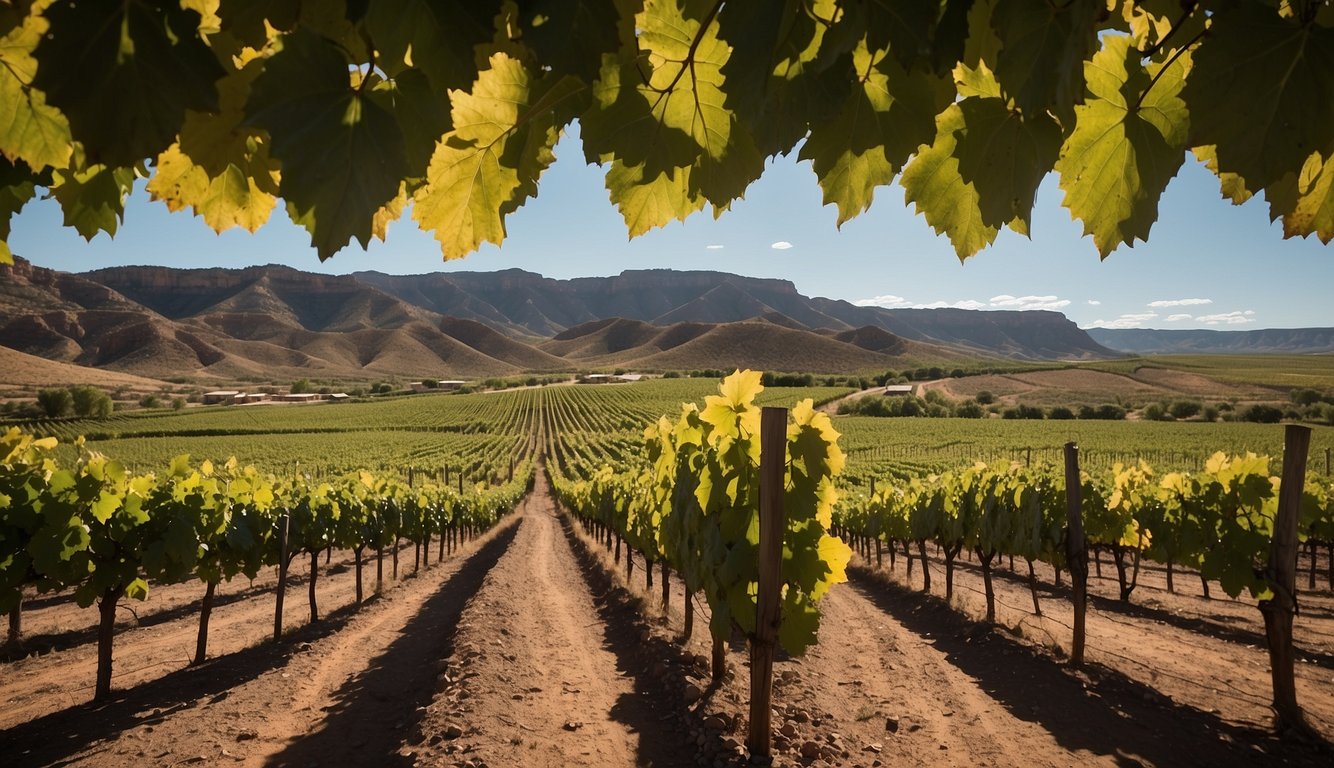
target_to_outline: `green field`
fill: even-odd
[[[117,415],[109,419],[42,422],[28,427],[59,437],[66,446],[79,434],[89,435],[89,446],[144,472],[183,454],[220,461],[230,456],[276,471],[288,471],[298,464],[317,471],[339,472],[362,467],[384,470],[400,467],[505,467],[508,459],[545,433],[548,450],[559,450],[566,460],[592,463],[625,459],[639,450],[644,426],[660,415],[677,416],[682,402],[699,402],[717,391],[717,381],[704,379],[664,379],[631,384],[547,387],[481,394],[430,394],[343,404],[199,407],[179,412],[151,412]],[[839,415],[834,420],[849,458],[847,476],[854,483],[874,475],[945,469],[976,460],[1012,459],[1057,463],[1064,442],[1079,442],[1086,467],[1144,458],[1160,469],[1197,469],[1216,451],[1281,455],[1283,426],[1240,423],[1052,421],[899,418],[894,420]],[[821,403],[848,393],[848,388],[767,388],[759,397],[760,404],[790,406],[807,396]],[[1325,450],[1334,447],[1334,429],[1316,426],[1311,450],[1310,471],[1324,474]]]

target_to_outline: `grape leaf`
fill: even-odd
[[[558,72],[569,74],[585,82],[592,82],[600,74],[602,55],[615,53],[619,45],[616,0],[529,0],[521,4],[522,40],[536,52],[538,59]]]
[[[393,78],[406,67],[414,67],[426,74],[437,94],[450,89],[467,87],[478,76],[478,62],[473,47],[491,41],[492,22],[502,6],[497,0],[445,0],[441,2],[422,0],[388,0],[371,4],[364,24],[374,42],[385,70]]]
[[[823,203],[838,205],[838,225],[869,209],[876,187],[889,184],[918,145],[932,140],[935,129],[935,116],[952,98],[949,81],[923,70],[908,73],[882,51],[873,53],[862,44],[853,53],[855,69],[862,74],[860,86],[852,92],[838,116],[829,121],[814,125],[798,157],[810,160],[824,192]]]
[[[670,0],[647,0],[635,20],[640,32],[641,59],[628,64],[610,56],[604,57],[601,74],[593,89],[593,104],[580,120],[581,134],[588,162],[597,162],[611,154],[629,166],[645,165],[645,178],[657,178],[662,170],[692,164],[701,153],[721,160],[729,143],[734,118],[725,105],[721,67],[728,59],[728,46],[716,36],[716,26],[701,27],[712,3],[704,0],[687,0],[683,9]]]
[[[221,30],[234,36],[248,46],[258,48],[264,46],[268,39],[267,25],[280,32],[290,31],[295,27],[301,12],[302,0],[221,0],[217,13],[221,20]]]
[[[51,27],[34,51],[38,66],[33,83],[68,118],[74,139],[82,143],[89,162],[117,166],[130,166],[165,149],[176,137],[188,109],[216,111],[217,93],[214,82],[224,74],[213,54],[198,35],[199,15],[172,0],[128,0],[122,3],[56,3],[45,12]]]
[[[534,91],[530,73],[522,63],[503,54],[494,55],[488,69],[481,71],[471,92],[451,91],[453,129],[438,145],[427,172],[427,184],[416,193],[413,215],[423,229],[433,229],[446,259],[462,257],[484,242],[502,243],[505,235],[504,216],[535,190],[537,176],[555,158],[550,154],[559,130],[560,105],[579,91],[578,82],[569,77],[548,85],[545,93]]]
[[[1246,186],[1245,182],[1241,177],[1234,173],[1221,172],[1218,167],[1216,149],[1212,144],[1192,148],[1193,154],[1213,172],[1219,177],[1222,197],[1230,201],[1235,205],[1239,205],[1250,199],[1253,194]],[[1271,221],[1279,217],[1275,214],[1271,214]]]
[[[408,172],[403,133],[393,115],[367,96],[351,87],[346,58],[332,43],[311,33],[299,31],[284,38],[282,50],[268,60],[263,73],[254,81],[247,104],[248,123],[267,129],[271,140],[270,152],[281,164],[280,192],[294,221],[308,230],[322,260],[328,258],[354,238],[365,247],[370,240],[374,214],[398,193],[400,181]]]
[[[217,233],[237,226],[253,233],[267,221],[277,201],[277,174],[267,168],[267,155],[260,147],[255,160],[256,170],[249,170],[251,163],[247,160],[244,168],[230,163],[217,177],[210,177],[205,169],[195,164],[174,144],[159,156],[154,175],[146,187],[152,199],[163,201],[174,212],[190,206]]]
[[[45,93],[31,87],[38,63],[31,53],[49,27],[46,17],[31,13],[17,26],[0,38],[0,102],[8,106],[0,114],[0,153],[10,161],[21,160],[33,168],[66,167],[72,153],[69,123],[60,111],[46,102]]]
[[[1052,111],[1063,124],[1067,123],[1071,108],[1083,98],[1085,60],[1096,45],[1095,21],[1104,4],[1101,0],[1069,0],[1060,4],[1043,0],[996,0],[990,23],[1002,42],[993,70],[1008,96],[1014,99],[1017,109],[1026,115]]]
[[[934,30],[941,7],[940,0],[871,0],[866,4],[867,20],[867,46],[875,50],[888,49],[902,67],[908,70],[932,52]]]
[[[397,75],[392,81],[386,81],[376,84],[374,95],[387,97],[387,102],[381,101],[382,105],[394,113],[403,131],[409,178],[419,179],[424,177],[437,143],[451,128],[448,97],[444,92],[435,92],[425,74],[417,70],[409,69]]]
[[[214,112],[187,111],[177,142],[177,149],[205,171],[209,177],[219,176],[231,165],[244,166],[252,154],[253,139],[263,134],[254,127],[246,124],[246,104],[254,82],[263,70],[265,61],[257,56],[239,69],[231,69],[217,84],[219,94],[218,109]],[[256,169],[257,173],[263,173],[263,167]]]
[[[1286,173],[1298,173],[1313,151],[1328,156],[1334,153],[1334,29],[1282,18],[1274,8],[1252,0],[1221,8],[1211,16],[1211,31],[1194,53],[1194,68],[1181,96],[1191,112],[1191,146],[1215,145],[1219,171],[1240,175],[1248,189],[1257,190],[1279,181]]]
[[[1334,239],[1334,159],[1322,160],[1318,153],[1313,153],[1296,179],[1294,204],[1283,213],[1284,237],[1304,237],[1314,233],[1325,245]],[[1271,197],[1270,190],[1266,189],[1266,198]]]
[[[131,190],[135,174],[131,168],[110,168],[98,165],[84,170],[58,170],[54,172],[51,193],[59,203],[64,213],[64,225],[72,228],[89,241],[101,231],[114,236],[123,217],[125,200]]]
[[[1162,193],[1183,162],[1189,116],[1180,95],[1189,66],[1189,54],[1178,57],[1151,83],[1150,72],[1140,67],[1138,51],[1131,47],[1129,35],[1107,36],[1103,47],[1086,68],[1091,98],[1076,109],[1078,124],[1063,146],[1056,168],[1065,197],[1063,203],[1081,221],[1104,259],[1122,243],[1133,245],[1135,238],[1146,239],[1157,216],[1157,204]],[[1162,64],[1150,68],[1157,74]]]
[[[1027,229],[1038,186],[1056,161],[1063,140],[1059,126],[1046,113],[1027,117],[1009,110],[1001,99],[971,97],[958,102],[966,128],[956,133],[956,155],[960,177],[975,188],[983,222],[990,227],[999,228],[1018,218]]]
[[[975,186],[965,181],[959,173],[959,162],[955,156],[957,132],[966,129],[963,113],[958,104],[952,104],[936,118],[936,134],[933,144],[920,147],[916,156],[905,168],[901,180],[907,202],[911,202],[938,234],[947,234],[961,261],[971,256],[994,241],[999,229],[984,223],[979,206],[979,197]]]
[[[611,202],[616,205],[626,223],[629,237],[633,238],[654,228],[664,226],[674,220],[683,220],[704,207],[706,200],[693,193],[694,187],[691,181],[692,168],[688,166],[655,171],[652,176],[645,176],[649,172],[644,165],[630,166],[619,160],[613,160],[606,176],[606,186],[609,191]]]

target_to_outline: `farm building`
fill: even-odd
[[[884,387],[884,395],[894,395],[905,396],[913,394],[913,385],[905,384],[897,384],[893,385],[888,385]]]
[[[243,393],[231,390],[222,390],[203,393],[203,404],[229,404],[234,402],[237,396],[244,396]]]

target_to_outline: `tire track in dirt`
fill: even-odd
[[[605,624],[556,513],[545,475],[539,470],[535,491],[521,513],[514,544],[471,600],[460,621],[458,649],[448,663],[447,687],[431,706],[428,722],[439,738],[425,756],[429,764],[469,760],[493,766],[611,766],[680,764],[679,744],[653,743],[658,720],[640,700],[633,677],[608,635],[616,629]]]

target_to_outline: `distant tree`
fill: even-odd
[[[1142,409],[1141,413],[1142,419],[1153,421],[1162,421],[1171,420],[1171,416],[1161,403],[1150,403]]]
[[[993,393],[987,390],[982,390],[977,393],[974,400],[983,405],[990,405],[995,401],[995,397]]]
[[[186,405],[186,399],[182,397],[178,396],[172,399],[172,406],[173,410],[179,411],[184,409]]]
[[[966,401],[955,408],[954,415],[959,418],[967,418],[974,419],[985,418],[986,413],[982,406],[975,401]]]
[[[1279,423],[1283,418],[1284,414],[1283,410],[1273,405],[1261,404],[1254,404],[1241,411],[1239,418],[1243,421],[1261,423]]]
[[[1219,416],[1219,411],[1216,407],[1210,406],[1204,406],[1202,409],[1201,416],[1204,421],[1209,422],[1214,422],[1218,420]]]
[[[92,418],[104,418],[110,415],[114,409],[113,403],[109,395],[98,388],[86,385],[71,387],[69,391],[72,398],[74,413],[78,416]]]
[[[71,415],[73,411],[73,399],[69,390],[64,388],[41,389],[37,397],[38,405],[46,416],[54,418]]]
[[[303,378],[294,381],[290,388],[290,394],[305,394],[311,392],[311,385],[308,379]]]
[[[154,394],[149,394],[144,396],[140,399],[139,404],[142,408],[149,409],[153,409],[161,407],[161,402],[158,396]]]
[[[1313,389],[1307,388],[1292,390],[1289,394],[1291,401],[1299,405],[1312,405],[1320,402],[1324,399],[1322,393]]]
[[[1203,404],[1197,400],[1175,400],[1168,406],[1168,411],[1175,419],[1186,419],[1191,418],[1199,414],[1203,408]]]
[[[1047,412],[1047,418],[1054,420],[1070,420],[1075,418],[1075,414],[1070,408],[1063,406],[1054,406]]]

